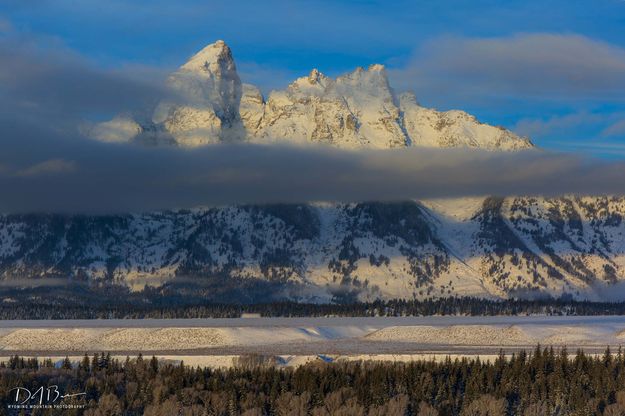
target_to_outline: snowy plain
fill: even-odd
[[[182,361],[188,364],[210,366],[229,366],[236,362],[237,357],[252,354],[273,357],[278,365],[294,366],[317,360],[329,361],[358,360],[408,361],[416,359],[439,359],[469,356],[494,357],[502,350],[507,353],[533,349],[538,344],[557,348],[566,347],[571,351],[581,348],[590,353],[601,353],[608,345],[615,351],[625,340],[625,316],[564,317],[544,316],[506,316],[484,317],[435,316],[431,317],[297,318],[274,318],[139,320],[76,320],[8,321],[0,322],[0,358],[16,354],[41,357],[80,356],[85,353],[108,351],[118,356],[155,355],[165,360]]]

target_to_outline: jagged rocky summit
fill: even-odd
[[[154,111],[151,120],[135,120],[128,116],[120,116],[94,127],[89,134],[99,140],[117,142],[138,140],[192,147],[227,141],[247,141],[257,143],[268,143],[286,141],[290,143],[322,143],[341,148],[369,148],[382,149],[415,146],[440,147],[468,147],[492,150],[514,150],[534,147],[529,139],[518,136],[506,129],[481,123],[473,116],[458,110],[442,112],[420,106],[412,93],[395,94],[389,83],[384,65],[375,64],[366,69],[361,68],[333,79],[314,69],[305,77],[298,78],[282,91],[272,91],[266,99],[256,86],[241,83],[231,50],[223,41],[217,41],[201,50],[169,77],[168,83],[176,98],[164,99]]]

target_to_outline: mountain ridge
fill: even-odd
[[[625,298],[625,234],[623,226],[625,215],[625,197],[572,197],[556,198],[480,198],[383,203],[235,206],[140,214],[97,216],[28,215],[0,215],[0,277],[6,284],[23,279],[56,278],[82,281],[91,285],[124,285],[140,291],[145,285],[158,286],[181,279],[199,282],[215,279],[226,282],[257,281],[277,285],[276,298],[329,302],[338,293],[347,293],[359,300],[461,296],[497,298],[569,295],[577,299],[614,300]]]
[[[82,281],[90,285],[124,285],[140,291],[146,285],[155,287],[181,279],[227,282],[268,282],[278,291],[277,298],[326,302],[343,295],[355,300],[465,296],[500,298],[568,295],[578,299],[625,300],[625,198],[566,196],[558,198],[528,197],[484,197],[395,202],[291,204],[208,208],[138,214],[94,216],[29,215],[0,215],[0,279],[10,283],[22,279],[59,278]],[[154,109],[152,120],[138,122],[126,114],[95,126],[90,133],[96,139],[111,142],[137,142],[194,148],[222,142],[281,143],[313,143],[351,149],[384,149],[414,147],[475,148],[492,151],[512,151],[533,148],[532,142],[505,129],[483,124],[467,113],[455,110],[442,112],[420,106],[412,93],[395,94],[382,65],[375,64],[332,79],[315,69],[292,82],[285,90],[273,91],[265,98],[257,87],[241,82],[230,49],[222,40],[203,48],[169,77],[168,83],[181,99],[166,98]]]
[[[517,150],[535,147],[528,138],[518,136],[508,130],[479,122],[475,117],[458,110],[442,112],[419,106],[413,94],[395,94],[389,82],[385,67],[379,64],[372,64],[366,69],[360,67],[336,78],[331,78],[314,69],[307,75],[296,79],[284,90],[274,90],[266,97],[253,85],[242,83],[238,75],[232,52],[226,43],[220,40],[203,48],[168,77],[167,85],[180,98],[164,100],[155,109],[151,120],[140,122],[126,115],[94,126],[88,134],[93,138],[109,142],[126,142],[150,134],[157,138],[147,142],[161,144],[166,143],[186,147],[195,147],[227,141],[245,141],[257,143],[287,142],[292,143],[316,143],[351,149],[368,148],[382,149],[414,146],[437,147],[470,147],[491,150]]]

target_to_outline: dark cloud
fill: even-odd
[[[54,132],[33,131],[31,127],[14,124],[10,132],[4,127],[2,134],[10,139],[4,141],[0,164],[6,167],[0,174],[0,187],[3,191],[0,210],[6,212],[29,212],[38,211],[99,213],[184,208],[206,205],[327,201],[403,200],[412,198],[451,197],[492,194],[557,195],[565,193],[606,194],[622,193],[622,184],[625,179],[625,163],[583,160],[576,157],[537,151],[514,153],[500,153],[465,150],[408,149],[380,151],[344,151],[322,147],[286,147],[275,145],[215,145],[193,150],[174,148],[150,148],[134,145],[113,145],[55,136]]]
[[[45,120],[58,126],[65,125],[70,122],[76,125],[78,120],[87,117],[102,117],[120,112],[140,112],[147,108],[153,108],[158,100],[171,95],[164,87],[164,74],[152,69],[135,67],[124,70],[105,70],[97,68],[88,61],[59,44],[52,39],[14,33],[10,33],[5,36],[0,36],[0,112],[4,117],[41,122]]]
[[[16,176],[26,177],[47,175],[51,175],[56,173],[60,174],[72,172],[76,170],[76,167],[74,162],[61,159],[50,159],[33,165],[17,171],[15,173]]]

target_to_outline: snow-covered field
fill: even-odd
[[[398,343],[403,351],[407,344],[413,344],[416,351],[440,346],[507,347],[533,346],[539,343],[543,345],[592,346],[619,345],[625,343],[625,327],[597,326],[539,325],[477,325],[429,326],[392,326],[377,330],[370,327],[357,327],[245,328],[115,328],[45,329],[41,328],[6,330],[0,337],[0,347],[5,351],[140,351],[144,352],[159,351],[201,350],[209,353],[211,349],[235,347],[239,350],[247,347],[270,346],[278,350],[287,343],[292,350],[300,343],[308,349],[311,343],[315,343],[323,350],[326,345],[333,345],[342,340],[349,341],[355,351],[360,353],[357,340],[371,348],[371,342],[379,343],[381,349],[388,350]]]
[[[194,365],[217,366],[229,366],[236,362],[238,355],[260,354],[274,357],[278,365],[298,365],[315,360],[333,361],[358,359],[404,361],[427,357],[439,359],[448,355],[454,357],[479,355],[484,358],[496,355],[501,348],[509,352],[532,348],[537,344],[559,347],[566,346],[571,350],[582,348],[592,353],[600,352],[607,344],[615,348],[625,342],[625,317],[408,317],[404,318],[274,318],[240,319],[150,320],[43,321],[0,321],[0,355],[22,354],[40,356],[79,356],[86,352],[109,351],[120,356],[141,354],[158,356],[163,359],[179,361]]]
[[[363,337],[375,329],[357,326],[328,328],[316,327],[217,328],[56,328],[52,329],[36,328],[4,330],[0,336],[0,347],[5,351],[22,351],[27,350],[50,351],[160,351],[207,350],[218,347],[246,347],[270,345],[279,345],[285,343],[305,343]]]

